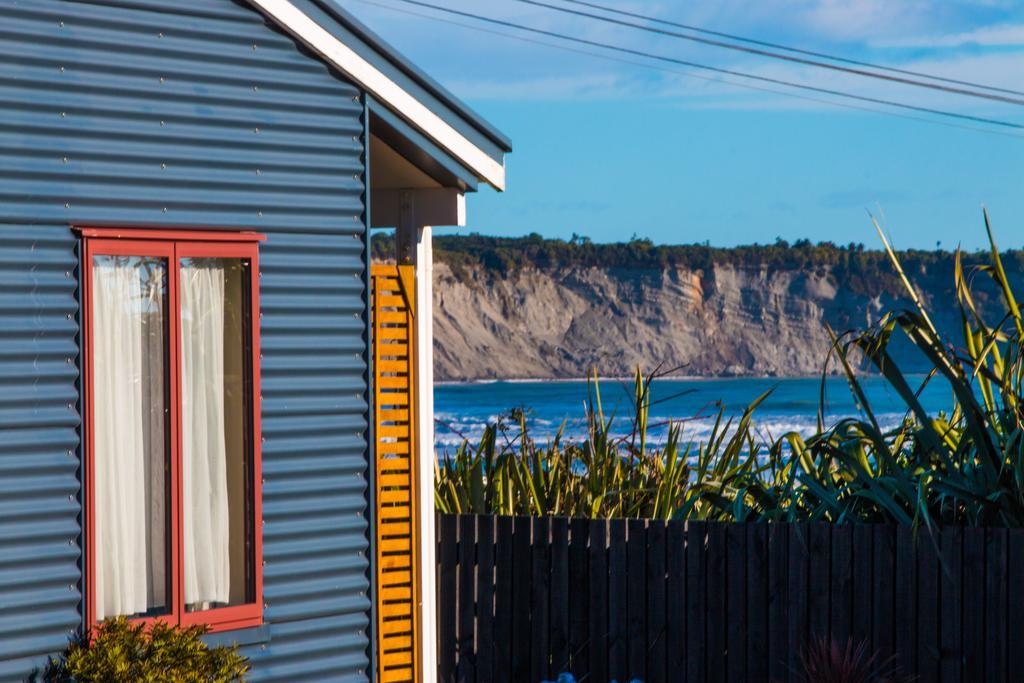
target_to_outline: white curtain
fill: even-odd
[[[187,259],[181,266],[183,450],[183,518],[184,602],[195,610],[230,601],[229,513],[226,456],[224,376],[225,296],[225,272],[222,263],[212,259]]]
[[[97,618],[143,613],[152,607],[166,605],[166,533],[163,322],[164,316],[164,268],[153,261],[123,257],[98,257],[93,268],[93,326],[94,424],[95,558]]]

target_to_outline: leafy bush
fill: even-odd
[[[172,681],[187,683],[241,683],[249,668],[248,660],[239,654],[236,647],[208,647],[200,638],[207,630],[202,626],[182,628],[156,623],[148,628],[119,617],[105,621],[94,630],[92,637],[81,637],[71,644],[60,659],[52,659],[42,679],[51,683],[154,683]]]
[[[637,374],[632,434],[615,439],[601,408],[599,385],[591,382],[586,437],[577,443],[563,443],[562,435],[543,448],[532,441],[521,416],[517,425],[492,424],[475,447],[467,443],[438,463],[436,501],[440,511],[597,517],[699,518],[726,521],[887,521],[931,528],[939,523],[1024,527],[1024,320],[985,215],[990,247],[989,263],[967,267],[959,251],[954,256],[953,278],[961,324],[960,341],[953,343],[938,333],[898,257],[882,236],[895,278],[902,284],[913,308],[889,312],[868,330],[832,334],[833,345],[824,365],[817,430],[806,438],[794,432],[767,439],[757,433],[753,415],[765,396],[758,397],[736,421],[720,416],[707,442],[683,444],[679,424],[671,425],[666,443],[652,451],[645,442],[651,382]],[[858,379],[868,370],[880,373],[906,406],[905,418],[894,428],[882,429]],[[831,363],[837,363],[862,411],[830,425],[824,424],[825,379]],[[910,344],[932,369],[918,386],[895,362],[889,348],[897,339]],[[932,416],[917,399],[925,384],[941,382],[952,396],[950,408]],[[974,288],[985,279],[998,290],[1002,309],[997,317],[979,310]]]
[[[795,677],[796,683],[911,683],[916,679],[901,674],[894,657],[882,660],[877,653],[868,655],[867,642],[861,642],[855,645],[851,638],[844,646],[833,640],[819,639],[814,641],[800,653],[800,668]]]

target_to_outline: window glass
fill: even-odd
[[[254,602],[252,505],[251,376],[249,262],[240,258],[182,258],[180,264],[180,279],[182,366],[183,585],[185,610],[194,611]]]
[[[167,317],[167,260],[140,256],[95,256],[92,265],[92,330],[93,416],[96,578],[95,583],[97,619],[118,615],[136,616],[165,614],[170,611],[169,533],[168,356],[166,341]]]

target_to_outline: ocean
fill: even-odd
[[[651,441],[663,440],[667,422],[684,420],[684,440],[702,441],[712,429],[720,401],[726,416],[739,416],[747,405],[763,392],[773,390],[755,413],[755,424],[763,437],[776,437],[791,430],[807,435],[816,428],[821,382],[819,378],[767,378],[663,379],[654,381],[649,418]],[[584,381],[499,381],[464,383],[440,383],[435,386],[435,443],[439,452],[453,449],[466,438],[473,442],[479,439],[485,426],[516,408],[526,409],[528,426],[535,441],[541,443],[552,438],[563,423],[565,436],[579,439],[585,432],[585,404],[588,384]],[[614,416],[613,429],[622,434],[628,433],[631,422],[633,381],[603,379],[600,388],[606,418]],[[862,383],[874,413],[884,427],[898,424],[905,414],[905,406],[882,377],[864,377]],[[832,377],[826,380],[826,424],[861,414],[844,378]],[[922,405],[931,412],[949,408],[951,401],[949,388],[934,380],[921,395]]]

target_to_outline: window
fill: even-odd
[[[89,624],[120,615],[145,621],[160,620],[183,625],[203,623],[216,630],[258,625],[262,618],[258,299],[258,234],[195,233],[142,230],[82,229],[84,379],[85,383],[86,610]]]

